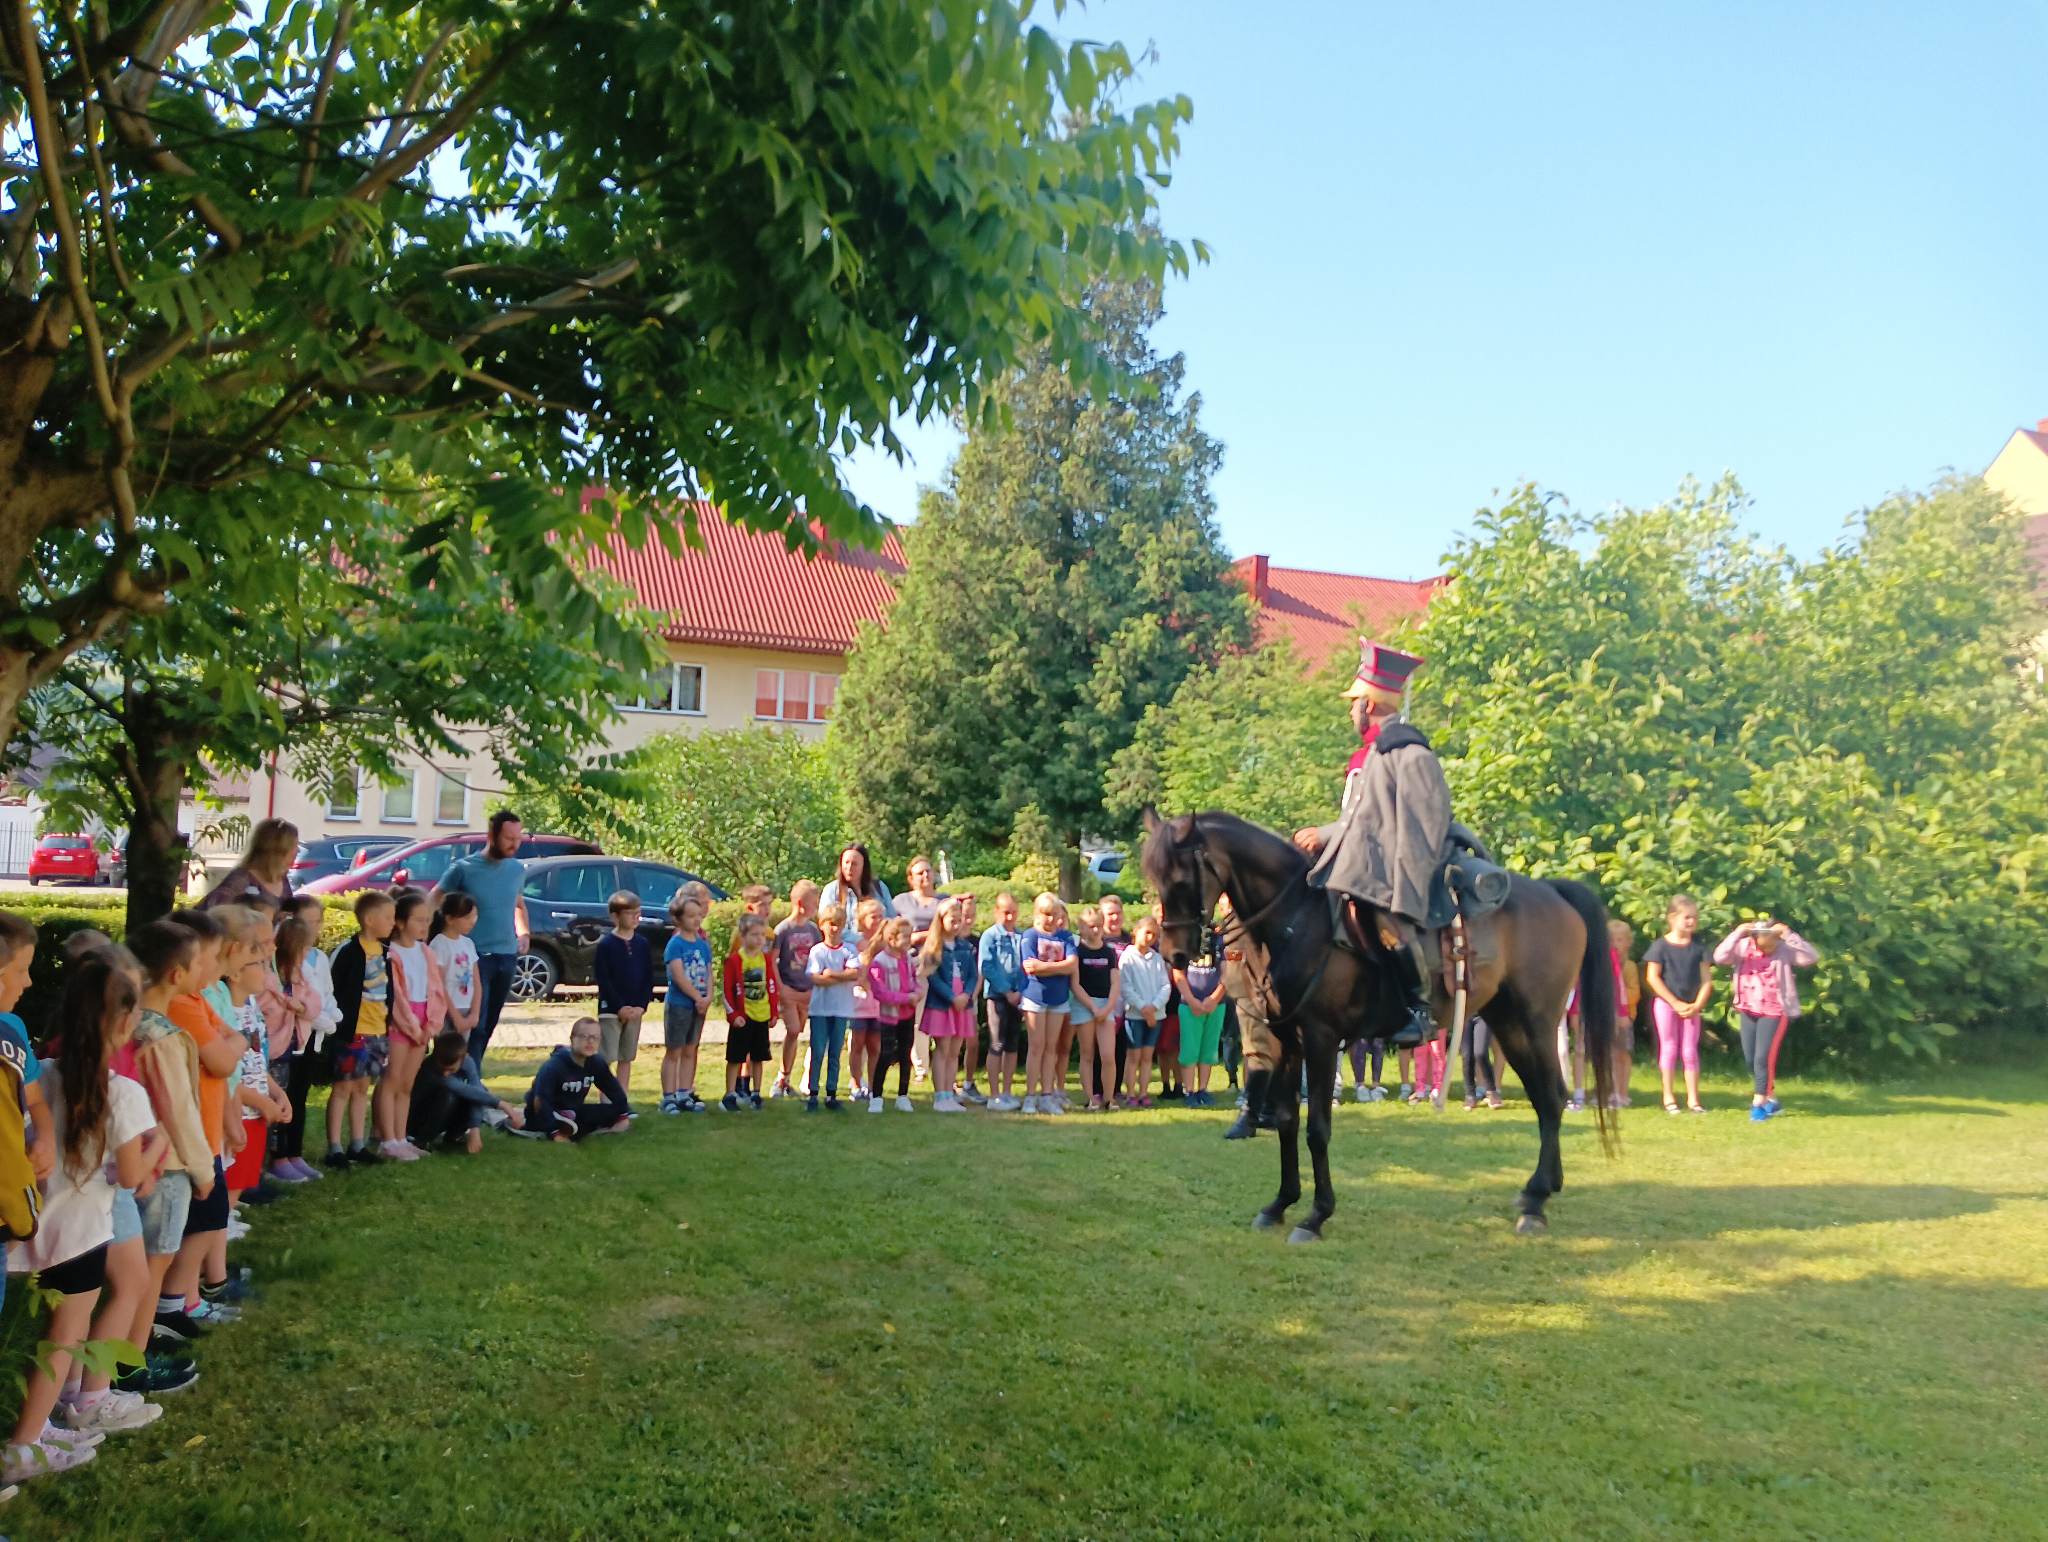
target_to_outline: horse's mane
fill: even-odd
[[[1174,847],[1186,845],[1199,830],[1201,836],[1214,844],[1237,849],[1241,857],[1288,880],[1302,877],[1310,867],[1307,857],[1286,837],[1225,810],[1208,810],[1164,820],[1147,841],[1142,867],[1157,888],[1163,882],[1167,855]]]

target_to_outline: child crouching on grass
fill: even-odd
[[[486,1088],[467,1054],[467,1031],[450,1027],[436,1035],[432,1053],[414,1083],[409,1103],[407,1139],[422,1150],[441,1144],[461,1144],[471,1155],[481,1152],[483,1125],[495,1116],[515,1130],[524,1129],[524,1111],[498,1098]]]
[[[622,1133],[631,1128],[625,1093],[601,1055],[602,1037],[596,1018],[584,1017],[572,1024],[569,1045],[558,1047],[539,1070],[526,1097],[524,1111],[525,1134],[560,1142],[573,1142],[594,1134]],[[594,1087],[603,1099],[595,1105],[585,1101]]]

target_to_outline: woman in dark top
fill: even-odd
[[[288,874],[299,848],[299,831],[291,822],[275,818],[262,820],[254,828],[242,858],[198,903],[198,908],[207,909],[218,905],[263,902],[280,909],[293,897]]]
[[[1680,1112],[1674,1093],[1674,1071],[1683,1064],[1688,1109],[1695,1114],[1705,1112],[1699,1100],[1699,1063],[1700,1015],[1711,994],[1711,974],[1705,945],[1696,938],[1699,908],[1690,895],[1674,895],[1667,909],[1667,931],[1643,955],[1645,983],[1652,994],[1665,1111],[1671,1115]]]

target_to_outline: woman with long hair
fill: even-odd
[[[266,818],[255,825],[240,861],[198,902],[201,909],[223,904],[268,902],[281,908],[293,897],[288,872],[300,846],[297,826],[283,819]]]
[[[874,875],[871,857],[865,844],[853,841],[842,849],[834,878],[825,886],[820,898],[820,915],[835,910],[840,913],[845,931],[850,935],[858,931],[857,912],[859,904],[866,899],[878,899],[887,915],[893,912],[893,897],[887,885]]]

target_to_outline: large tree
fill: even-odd
[[[913,828],[986,847],[1004,845],[1020,812],[1033,807],[1048,821],[1062,853],[1063,887],[1077,888],[1079,840],[1106,827],[1103,772],[1132,736],[1147,707],[1167,699],[1188,671],[1248,637],[1249,600],[1228,575],[1208,485],[1221,449],[1199,426],[1199,396],[1183,396],[1184,359],[1157,355],[1148,336],[1159,310],[1152,285],[1111,283],[1094,288],[1088,307],[1124,384],[1090,384],[1045,351],[997,387],[1003,421],[974,431],[904,537],[907,574],[885,628],[865,629],[847,670],[831,735],[856,822],[899,849]]]
[[[85,7],[28,0],[0,9],[0,96],[9,126],[0,174],[0,617],[0,742],[8,742],[27,692],[126,621],[203,582],[238,602],[237,547],[348,545],[365,489],[387,492],[387,476],[499,479],[482,509],[421,528],[422,560],[479,549],[539,582],[549,542],[577,512],[558,490],[596,480],[643,495],[708,493],[736,519],[805,540],[871,534],[877,518],[844,489],[835,456],[866,440],[892,447],[894,414],[987,410],[983,389],[1031,349],[1094,377],[1104,363],[1072,298],[1095,273],[1156,280],[1187,256],[1145,224],[1188,101],[1115,107],[1133,72],[1120,46],[1059,43],[1008,0],[867,0],[733,7],[696,0],[428,0],[396,8],[339,0],[113,0]],[[630,538],[647,536],[645,503],[621,511]]]

